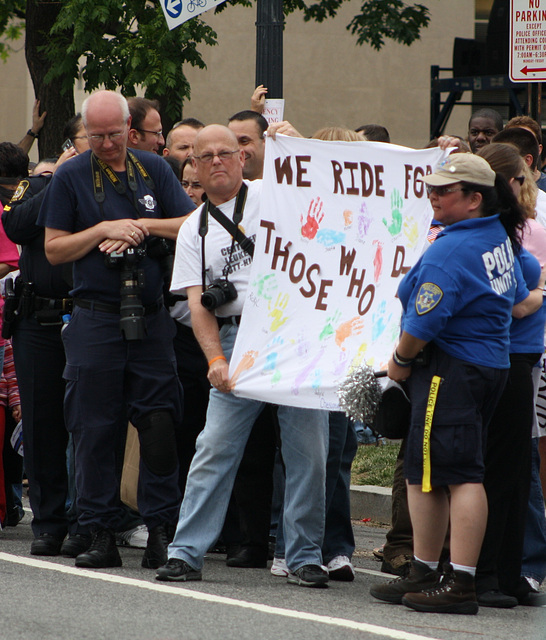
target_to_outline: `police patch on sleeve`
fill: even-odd
[[[416,310],[418,315],[423,315],[429,312],[437,306],[443,297],[443,291],[436,284],[430,283],[423,283],[420,288],[415,303]]]
[[[29,181],[26,179],[22,179],[24,180],[21,180],[14,194],[11,199],[12,202],[15,202],[21,199],[25,193],[29,186]]]

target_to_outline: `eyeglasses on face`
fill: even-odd
[[[159,138],[163,135],[162,132],[162,130],[156,131],[140,129],[138,129],[136,130],[142,133],[149,133]]]
[[[105,139],[109,139],[112,142],[116,142],[120,140],[123,135],[123,132],[115,132],[117,133],[105,134],[92,134],[87,136],[89,140],[93,142],[100,143],[104,143]]]
[[[439,196],[442,196],[459,191],[465,192],[469,190],[462,187],[440,186],[431,185],[427,185],[427,191],[428,195],[435,193]]]
[[[214,154],[212,153],[205,153],[200,156],[193,155],[192,157],[204,164],[211,164],[216,156],[219,160],[223,162],[228,160],[232,158],[233,154],[239,153],[239,149],[232,151],[224,150]]]
[[[520,184],[520,186],[524,186],[523,185],[525,181],[525,176],[523,175],[521,176],[517,176],[513,178],[514,180]]]

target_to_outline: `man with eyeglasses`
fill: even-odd
[[[159,111],[159,104],[157,101],[139,97],[132,97],[127,100],[131,117],[131,126],[129,133],[127,146],[132,149],[137,149],[152,152],[157,154],[159,150],[165,143],[162,132],[162,128],[161,117]]]
[[[116,455],[129,419],[139,432],[141,459],[138,498],[139,511],[150,533],[141,566],[154,569],[164,563],[171,528],[176,519],[179,500],[175,430],[181,422],[182,391],[176,373],[172,343],[174,327],[162,301],[163,275],[160,238],[175,238],[183,219],[194,207],[167,164],[155,154],[126,150],[131,121],[126,99],[111,91],[98,91],[83,102],[82,115],[91,150],[79,155],[58,169],[45,196],[38,224],[45,227],[45,252],[52,265],[73,262],[73,287],[74,309],[71,317],[67,317],[62,335],[67,359],[64,375],[66,382],[65,411],[67,426],[74,439],[79,521],[94,534],[90,548],[76,557],[76,566],[91,568],[122,566],[114,536],[119,518],[119,462]]]
[[[209,199],[182,227],[178,236],[171,289],[174,294],[187,294],[195,333],[208,362],[208,378],[212,385],[205,427],[197,441],[197,450],[190,469],[176,533],[169,549],[169,561],[156,572],[158,580],[173,581],[200,580],[204,555],[220,534],[236,473],[252,426],[266,403],[234,396],[231,392],[228,363],[239,327],[246,290],[249,281],[254,239],[260,223],[261,180],[243,181],[244,151],[239,149],[236,135],[225,126],[211,125],[202,130],[196,137],[193,160],[199,179]],[[328,441],[328,412],[279,405],[278,414],[286,476],[284,523],[289,583],[309,587],[327,587],[328,575],[322,566],[321,547],[324,524],[325,496],[325,470]],[[221,223],[226,218],[244,234],[244,238],[230,227],[237,239]],[[219,287],[225,292],[219,296]]]

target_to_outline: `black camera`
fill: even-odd
[[[234,284],[228,281],[227,278],[220,278],[213,281],[202,294],[201,299],[201,303],[207,310],[212,311],[221,306],[236,299],[238,295]]]
[[[144,316],[144,309],[141,299],[141,293],[144,287],[144,271],[137,266],[146,254],[146,250],[141,246],[134,248],[129,248],[121,253],[113,252],[105,257],[106,267],[120,269],[120,326],[122,334],[127,341],[141,340],[145,337],[146,331]]]

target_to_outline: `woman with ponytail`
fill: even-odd
[[[507,379],[509,367],[509,332],[512,314],[524,315],[536,310],[541,304],[541,292],[531,294],[525,285],[517,259],[525,216],[506,180],[495,173],[484,159],[472,154],[452,154],[436,171],[424,177],[435,219],[446,226],[400,284],[398,294],[404,310],[400,341],[388,365],[388,377],[398,382],[406,381],[412,406],[404,469],[408,490],[408,500],[414,535],[414,556],[408,577],[372,587],[370,594],[385,601],[403,604],[418,611],[475,614],[478,610],[474,578],[487,520],[487,499],[483,485],[485,447],[487,427]],[[451,564],[446,566],[442,575],[437,566],[449,523]]]

